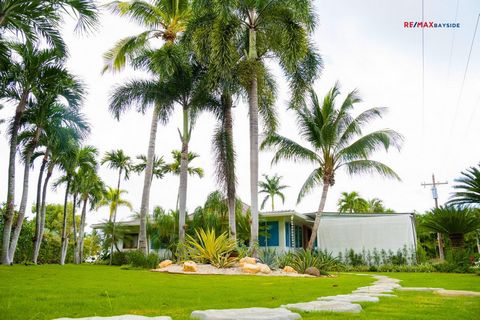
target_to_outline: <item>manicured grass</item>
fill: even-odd
[[[320,296],[348,293],[358,287],[370,284],[374,280],[370,277],[351,274],[341,274],[336,278],[298,278],[242,276],[210,276],[176,275],[157,273],[141,270],[123,270],[117,267],[100,266],[47,265],[43,266],[24,266],[0,267],[0,319],[50,319],[63,316],[76,317],[98,315],[104,316],[117,314],[168,315],[175,319],[188,319],[191,311],[199,309],[252,307],[254,306],[277,307],[282,304],[313,300]],[[363,304],[364,310],[360,315],[321,313],[301,314],[306,319],[477,319],[480,312],[480,298],[450,298],[437,296],[431,293],[398,292],[398,298],[382,298],[381,302],[376,304]],[[391,273],[386,275],[401,279],[404,286],[435,286],[453,289],[480,290],[480,277],[472,275]]]
[[[192,310],[217,308],[252,307],[256,306],[275,307],[285,303],[315,299],[321,295],[347,293],[358,287],[369,284],[372,279],[351,275],[341,275],[337,278],[305,278],[242,276],[203,276],[166,274],[140,270],[123,270],[118,267],[99,266],[46,265],[42,266],[24,266],[0,267],[0,319],[50,319],[62,316],[76,317],[98,315],[134,314],[151,315],[168,315],[175,319],[188,319]]]

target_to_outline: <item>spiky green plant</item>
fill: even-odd
[[[228,233],[223,233],[218,236],[216,235],[214,230],[210,230],[196,229],[196,237],[194,237],[187,235],[186,243],[188,247],[189,256],[195,261],[203,263],[208,263],[218,268],[224,268],[231,267],[236,262],[236,258],[230,256],[236,248],[236,242],[232,239],[229,238]]]

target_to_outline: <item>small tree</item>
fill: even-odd
[[[480,215],[472,209],[449,206],[443,206],[434,209],[425,216],[422,226],[430,231],[440,233],[448,236],[451,242],[452,249],[457,250],[464,248],[465,243],[464,241],[465,235],[480,228]]]

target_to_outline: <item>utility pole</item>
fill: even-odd
[[[436,175],[432,174],[432,183],[424,183],[420,184],[424,187],[431,186],[432,197],[434,200],[435,204],[435,208],[438,208],[438,197],[437,186],[440,185],[444,185],[449,183],[447,181],[443,182],[438,182],[435,180],[435,176]],[[443,248],[442,234],[441,233],[437,233],[437,237],[439,252],[439,257],[442,262],[445,258]]]

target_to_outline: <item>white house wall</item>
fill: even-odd
[[[318,231],[319,249],[328,251],[335,255],[351,249],[358,253],[365,249],[366,251],[375,249],[380,250],[384,249],[386,251],[391,250],[395,252],[405,246],[409,249],[416,248],[415,231],[411,215],[405,214],[399,215],[359,216],[351,217],[340,216],[336,217],[323,216]]]

